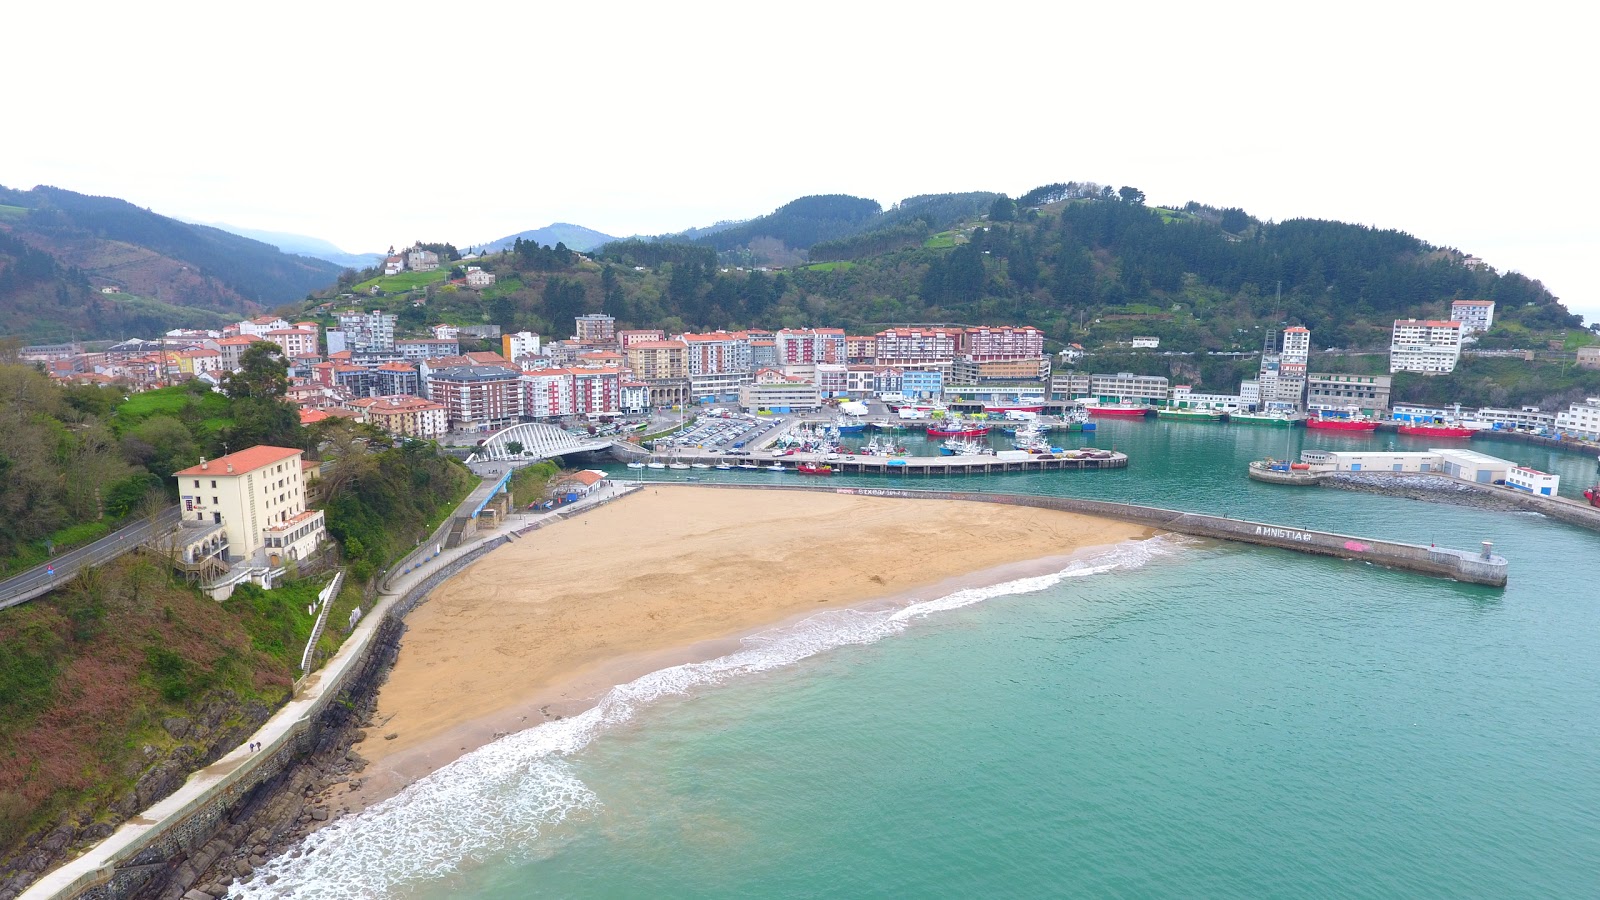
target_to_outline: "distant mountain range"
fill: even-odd
[[[480,252],[499,252],[510,248],[518,238],[527,241],[536,241],[542,245],[553,246],[560,242],[573,251],[586,252],[618,238],[581,226],[568,223],[554,223],[546,227],[522,232],[501,238],[481,246]]]
[[[113,337],[136,333],[151,334],[181,325],[206,325],[237,318],[299,299],[334,282],[343,267],[330,261],[283,253],[275,246],[212,227],[183,222],[115,198],[90,196],[43,185],[27,192],[0,187],[0,333],[30,340]]]
[[[319,238],[297,234],[246,228],[223,223],[191,223],[212,227],[274,246],[285,253],[310,257],[327,261],[340,266],[360,270],[381,262],[385,256],[384,252],[348,253],[330,242]]]

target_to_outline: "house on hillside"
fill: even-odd
[[[424,250],[419,247],[407,252],[405,261],[407,269],[417,272],[427,272],[437,270],[440,266],[438,254],[432,251]]]
[[[384,266],[384,274],[387,276],[397,275],[404,271],[405,267],[405,259],[400,256],[390,256],[385,259]]]
[[[492,286],[496,281],[496,277],[493,273],[487,272],[476,266],[466,268],[465,280],[468,287],[480,289]]]

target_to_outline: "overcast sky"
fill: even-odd
[[[563,220],[617,235],[663,232],[761,214],[806,193],[849,193],[889,203],[920,193],[993,189],[1017,195],[1043,182],[1083,180],[1142,188],[1152,203],[1240,206],[1261,218],[1322,217],[1396,228],[1538,279],[1590,321],[1600,316],[1592,262],[1600,241],[1594,131],[1593,14],[1514,4],[1102,4],[1082,10],[1065,3],[550,4],[530,3],[21,3],[6,13],[7,48],[0,58],[12,135],[0,138],[0,184],[25,189],[40,183],[122,198],[172,216],[323,237],[354,253],[425,239],[470,244]]]

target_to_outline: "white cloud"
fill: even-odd
[[[27,188],[38,182],[120,197],[176,215],[321,236],[356,251],[424,238],[472,243],[561,219],[619,234],[651,233],[760,214],[805,193],[850,192],[889,203],[915,193],[979,189],[1018,193],[1045,181],[1083,179],[1140,186],[1154,202],[1239,205],[1262,217],[1320,216],[1396,228],[1541,279],[1576,310],[1600,318],[1600,298],[1584,271],[1600,233],[1588,208],[1600,195],[1587,147],[1587,27],[1552,10],[1497,6],[1108,4],[1095,8],[951,4],[613,4],[567,6],[490,2],[471,5],[286,3],[268,5],[39,3],[9,12],[10,49],[0,65],[12,84],[10,120],[36,123],[24,141],[0,141],[0,183]]]

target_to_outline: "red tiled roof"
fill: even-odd
[[[236,475],[247,473],[301,454],[303,450],[267,445],[259,445],[205,462],[174,473],[175,476],[231,474]],[[227,472],[231,464],[233,472]]]

